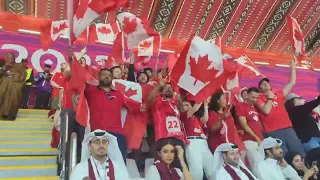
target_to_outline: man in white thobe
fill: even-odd
[[[96,130],[86,135],[85,135],[82,148],[83,152],[82,157],[86,157],[87,160],[80,163],[76,165],[71,174],[70,180],[80,180],[84,179],[97,180],[129,180],[129,177],[125,163],[124,163],[122,155],[119,149],[116,137],[110,134],[103,130]]]
[[[264,149],[265,155],[266,156],[264,161],[259,162],[254,169],[254,172],[257,177],[261,180],[301,180],[301,178],[298,174],[291,166],[287,164],[283,157],[283,151],[280,146],[281,146],[282,142],[280,139],[276,139],[271,137],[268,137],[262,141],[262,148]]]
[[[238,147],[235,145],[231,143],[224,143],[220,145],[219,145],[215,151],[213,165],[214,163],[214,180],[239,180],[237,179],[246,180],[258,180],[250,171],[244,164],[240,159],[240,155],[238,151]]]

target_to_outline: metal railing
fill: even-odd
[[[70,152],[69,161],[69,167],[68,176],[70,179],[70,176],[72,172],[72,171],[76,165],[77,163],[77,135],[74,131],[71,135],[70,144],[70,150],[69,154]]]
[[[63,138],[60,138],[59,152],[58,159],[58,166],[60,166],[59,170],[60,168],[59,180],[66,180],[68,176],[66,173],[67,172],[66,163],[66,155],[68,139],[68,126],[69,122],[68,113],[66,113],[66,117],[65,122],[60,122],[62,123],[60,124],[65,123],[65,127],[64,129],[60,128],[60,129],[60,132]],[[63,131],[61,131],[61,130],[65,130]]]

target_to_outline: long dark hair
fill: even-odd
[[[170,138],[165,138],[159,139],[156,143],[154,147],[155,147],[154,157],[160,156],[157,154],[160,153],[162,148],[167,145],[172,145],[174,147],[179,144],[177,139],[172,137],[168,137]],[[177,154],[175,154],[175,157],[173,161],[170,165],[170,168],[177,167],[179,164],[179,162],[177,158]]]
[[[224,93],[222,92],[215,92],[217,93],[213,94],[209,104],[209,110],[217,112],[219,111],[221,107],[220,106],[218,101],[219,101],[222,95],[224,95]]]

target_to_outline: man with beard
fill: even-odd
[[[240,155],[238,151],[238,146],[235,145],[231,143],[223,143],[216,148],[213,159],[213,170],[215,171],[214,176],[214,180],[257,180],[257,179],[244,164],[240,159]]]
[[[174,91],[172,85],[169,83],[164,81],[164,79],[160,79],[158,84],[153,91],[149,94],[149,104],[153,109],[152,116],[153,114],[153,120],[155,132],[155,142],[161,139],[166,138],[175,138],[179,141],[179,145],[184,148],[186,147],[184,145],[186,141],[187,143],[184,128],[180,119],[180,114],[178,106],[178,99],[177,95],[174,95]]]
[[[6,56],[6,60],[7,60],[6,64],[0,68],[0,118],[2,118],[10,120],[15,120],[20,104],[22,93],[22,89],[25,83],[26,75],[25,65],[21,63],[15,63],[15,58],[13,54],[9,52]]]
[[[140,104],[128,98],[125,98],[123,94],[118,90],[112,88],[112,82],[113,78],[111,70],[107,69],[102,69],[99,73],[99,84],[98,86],[87,84],[85,91],[85,95],[88,105],[90,112],[90,124],[91,130],[101,129],[106,131],[116,137],[117,137],[118,144],[124,160],[125,161],[127,154],[127,144],[126,139],[122,125],[121,118],[121,108],[125,107],[132,112],[144,112],[146,108],[145,104]]]
[[[295,170],[289,165],[287,163],[284,159],[283,155],[283,151],[280,146],[281,146],[282,142],[280,139],[275,139],[271,137],[268,137],[262,141],[262,148],[264,149],[265,155],[265,160],[258,163],[255,169],[255,173],[259,179],[260,180],[301,180],[301,178]]]
[[[62,63],[61,62],[60,67],[61,72],[55,72],[52,78],[51,79],[50,83],[52,87],[52,91],[51,100],[52,98],[51,104],[51,108],[54,109],[58,109],[58,105],[59,99],[60,89],[62,89],[64,79],[63,74],[65,67],[66,69],[67,64],[66,63]]]
[[[119,149],[116,137],[102,130],[95,130],[85,136],[83,143],[83,152],[84,158],[82,162],[77,165],[74,169],[71,174],[70,180],[80,180],[84,179],[99,180],[129,180],[129,176],[125,164],[120,157],[121,157],[121,153]]]
[[[49,109],[49,101],[51,94],[52,87],[50,84],[50,82],[52,75],[50,72],[51,68],[51,65],[47,64],[45,64],[45,68],[44,72],[39,72],[38,75],[36,82],[36,91],[37,89],[36,96],[36,102],[35,109]]]

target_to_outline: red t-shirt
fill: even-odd
[[[187,137],[190,136],[199,136],[204,135],[204,133],[200,123],[200,120],[196,117],[194,116],[187,118],[187,112],[182,112],[180,118],[181,116],[181,121],[184,123],[184,127],[186,132]]]
[[[59,85],[60,86],[62,86],[64,82],[64,80],[63,73],[61,72],[58,72],[54,73],[54,74],[51,80],[52,81]],[[52,98],[58,97],[59,95],[60,89],[58,88],[54,88],[53,86],[52,91]]]
[[[225,143],[226,143],[226,136],[225,134],[226,130],[223,126],[223,124],[217,131],[213,132],[211,131],[211,127],[218,122],[221,115],[214,111],[210,111],[209,114],[209,119],[207,123],[207,125],[209,129],[209,137],[208,142],[210,147],[212,151],[216,151],[215,150],[220,144]],[[232,143],[236,144],[239,148],[240,152],[243,150],[244,150],[244,146],[243,142],[241,138],[238,134],[236,127],[233,120],[232,116],[230,115],[225,121],[225,122],[227,126],[227,134],[229,142]]]
[[[74,90],[71,85],[69,79],[63,78],[63,82],[62,80],[61,85],[64,89],[63,98],[63,108],[69,108],[73,109],[74,108],[73,104],[73,100]]]
[[[177,138],[183,141],[185,140],[181,127],[180,114],[177,107],[178,102],[176,98],[170,102],[162,98],[159,93],[156,99],[155,106],[154,104],[153,111],[153,119],[155,130],[155,140],[157,141],[162,138],[173,137]]]
[[[109,95],[103,90],[95,86],[87,84],[85,91],[85,95],[88,105],[90,112],[90,124],[91,130],[101,129],[110,132],[124,134],[121,121],[121,109],[129,106],[131,107],[127,109],[135,112],[140,111],[140,103],[136,103],[133,101],[129,103],[133,105],[128,105],[128,99],[125,99],[124,95],[120,91],[116,90],[110,91]]]
[[[236,111],[237,115],[239,118],[242,117],[246,118],[247,122],[247,124],[254,133],[258,136],[260,140],[263,140],[262,130],[261,125],[259,119],[259,115],[257,111],[254,106],[250,105],[246,103],[242,103],[237,106],[236,107]],[[243,141],[248,140],[255,141],[257,140],[250,135],[245,132],[243,133],[245,133],[242,137]],[[242,129],[243,129],[241,126],[239,127]]]
[[[282,90],[275,93],[275,96],[272,101],[272,108],[269,114],[268,115],[262,114],[264,113],[259,113],[260,119],[267,133],[273,131],[282,129],[290,127],[292,127],[292,124],[289,117],[284,104],[285,102],[283,91]],[[267,103],[267,95],[261,94],[258,102],[259,104],[263,104]]]

